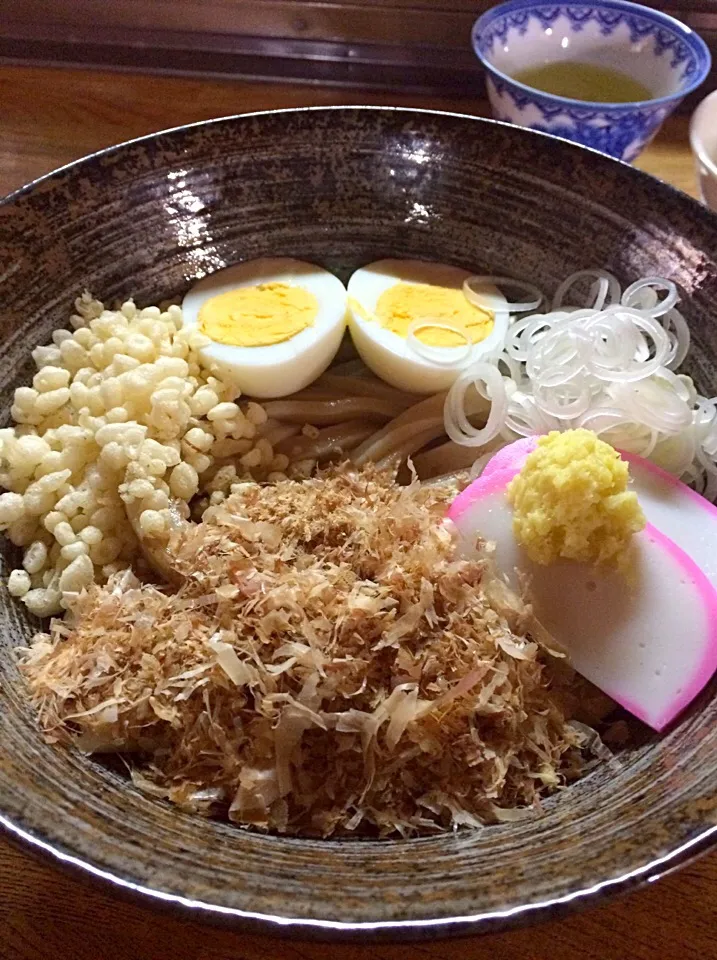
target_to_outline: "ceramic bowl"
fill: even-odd
[[[659,11],[621,0],[604,0],[588,3],[567,2],[547,3],[540,0],[510,0],[486,12],[475,23],[472,36],[474,50],[486,70],[487,87],[494,117],[582,143],[630,163],[654,136],[662,123],[686,95],[701,85],[710,69],[711,57],[705,42],[687,26]],[[654,95],[649,101],[626,103],[591,103],[552,95],[529,87],[512,78],[521,71],[550,63],[567,61],[594,64],[620,71],[645,85]]]
[[[717,90],[702,101],[693,115],[690,126],[690,142],[695,159],[700,193],[705,204],[713,209],[717,210]]]
[[[717,387],[717,217],[701,205],[637,170],[562,140],[492,121],[410,110],[339,108],[265,113],[209,122],[151,136],[97,154],[41,179],[0,203],[0,423],[8,423],[12,390],[31,379],[30,349],[67,321],[74,298],[87,287],[108,302],[133,294],[142,305],[180,294],[198,277],[238,260],[267,255],[295,256],[322,264],[345,278],[359,265],[386,256],[432,258],[480,272],[529,279],[551,293],[568,273],[597,263],[626,282],[647,275],[669,276],[685,290],[685,314],[693,329],[693,372],[707,396]],[[713,682],[663,737],[644,731],[619,757],[545,803],[543,814],[512,824],[410,841],[317,841],[265,835],[181,812],[132,788],[119,764],[111,765],[45,744],[28,706],[13,651],[38,628],[5,591],[4,578],[14,558],[3,541],[0,601],[0,824],[30,848],[123,891],[193,916],[299,936],[415,938],[490,930],[566,911],[653,879],[707,848],[717,837],[717,684]]]

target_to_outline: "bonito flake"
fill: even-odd
[[[415,835],[515,818],[580,773],[582,734],[569,723],[577,708],[576,677],[555,654],[527,604],[507,590],[480,543],[474,559],[458,559],[452,530],[444,520],[449,487],[396,483],[392,474],[370,466],[359,472],[339,465],[303,482],[285,480],[274,485],[244,484],[220,506],[208,508],[201,523],[179,528],[167,550],[178,586],[143,585],[130,573],[79,594],[68,621],[57,621],[25,651],[23,667],[46,737],[90,751],[127,753],[136,787],[198,813],[227,816],[241,825],[298,835]]]

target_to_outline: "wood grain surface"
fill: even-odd
[[[711,854],[684,870],[610,904],[537,927],[475,939],[403,946],[310,944],[251,937],[153,912],[146,907],[115,898],[110,891],[66,874],[20,850],[0,836],[0,959],[5,960],[234,960],[442,960],[682,960],[717,958],[717,854]],[[69,70],[0,66],[0,195],[50,170],[97,149],[159,129],[227,114],[278,107],[349,103],[385,103],[436,108],[486,115],[486,104],[469,98],[453,101],[407,96],[356,93],[338,90]],[[695,193],[694,173],[687,140],[688,119],[682,116],[670,120],[636,165],[690,193]]]

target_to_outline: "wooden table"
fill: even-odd
[[[418,958],[463,960],[681,960],[717,958],[717,854],[711,854],[689,868],[610,905],[531,929],[469,940],[406,946],[345,946],[285,942],[246,936],[178,920],[114,899],[106,889],[92,887],[39,862],[0,838],[0,957],[4,960],[271,960],[412,960]],[[477,100],[446,101],[436,98],[372,94],[305,87],[194,80],[96,72],[0,67],[0,195],[76,157],[113,143],[186,122],[259,109],[315,104],[388,103],[485,114],[487,105]],[[695,183],[687,139],[687,118],[671,119],[637,165],[694,195]]]

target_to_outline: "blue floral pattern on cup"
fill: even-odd
[[[488,92],[496,118],[570,139],[629,162],[633,160],[650,141],[666,118],[686,95],[703,81],[710,69],[710,54],[704,42],[686,26],[660,12],[621,0],[602,0],[596,3],[547,3],[536,0],[510,0],[484,14],[473,27],[473,45],[486,70]],[[535,43],[554,31],[564,34],[579,58],[582,48],[614,50],[617,43],[630,43],[640,48],[644,64],[648,58],[669,88],[669,93],[641,103],[590,103],[556,96],[524,86],[495,65],[502,51],[510,49],[512,57],[519,62],[522,48],[534,58]]]

